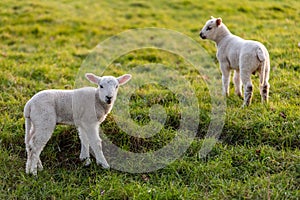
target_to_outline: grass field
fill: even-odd
[[[300,49],[297,45],[300,41],[300,2],[296,0],[286,1],[243,1],[233,0],[228,3],[222,3],[213,0],[201,1],[129,1],[98,1],[94,0],[82,1],[30,1],[4,0],[0,3],[0,185],[0,199],[300,199]],[[241,109],[242,100],[235,96],[231,85],[230,96],[227,100],[225,123],[219,141],[205,158],[199,158],[199,152],[210,121],[211,104],[204,76],[190,69],[182,58],[160,50],[148,49],[134,51],[117,59],[111,66],[111,73],[118,75],[127,71],[118,71],[117,67],[120,63],[126,69],[131,69],[135,66],[160,63],[177,70],[188,80],[195,89],[199,104],[199,124],[197,136],[183,156],[164,168],[153,172],[145,173],[128,173],[112,169],[106,171],[93,162],[91,166],[85,168],[79,159],[80,143],[75,127],[65,126],[58,126],[41,155],[44,170],[35,177],[25,174],[26,155],[24,141],[24,128],[23,107],[33,94],[41,90],[54,88],[73,89],[77,75],[84,60],[97,45],[106,39],[129,29],[151,27],[165,28],[181,32],[199,43],[207,52],[216,64],[215,53],[216,49],[213,42],[201,40],[198,35],[200,29],[211,15],[221,17],[233,33],[245,38],[261,41],[268,49],[271,57],[270,100],[269,105],[261,105],[260,100],[257,75],[252,76],[255,87],[254,96],[251,107]],[[142,139],[131,137],[119,129],[111,115],[102,125],[105,135],[122,149],[134,152],[145,152],[158,149],[170,142],[178,128],[180,113],[177,107],[178,101],[174,95],[167,90],[156,85],[146,85],[136,90],[130,99],[130,117],[139,125],[146,125],[150,122],[149,115],[151,105],[158,104],[166,109],[167,118],[165,126],[159,134],[148,139]]]

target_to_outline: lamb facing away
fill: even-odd
[[[27,154],[26,173],[31,173],[37,176],[37,170],[42,170],[43,168],[40,158],[40,155],[44,147],[50,138],[55,128],[56,124],[64,124],[77,126],[81,143],[81,148],[80,159],[86,161],[86,165],[90,164],[90,160],[89,147],[91,147],[95,155],[97,164],[101,164],[105,168],[110,168],[103,154],[102,149],[101,140],[99,136],[99,126],[105,119],[107,115],[111,110],[115,101],[117,94],[119,85],[123,85],[131,79],[131,75],[126,74],[117,78],[110,76],[99,77],[87,72],[86,77],[89,81],[98,85],[98,88],[88,87],[72,90],[44,90],[34,95],[26,104],[24,108],[25,126],[25,141]]]
[[[219,62],[222,73],[223,93],[224,95],[228,96],[229,92],[230,70],[233,69],[235,71],[233,80],[235,87],[235,92],[238,96],[242,96],[242,89],[241,80],[244,88],[244,101],[243,106],[248,106],[251,102],[253,90],[253,86],[251,80],[251,75],[257,71],[259,72],[260,80],[260,93],[262,98],[262,102],[267,102],[268,100],[270,86],[268,82],[269,78],[270,66],[269,54],[264,45],[256,41],[245,40],[235,35],[231,34],[227,27],[222,22],[222,18],[212,18],[213,19],[208,20],[200,33],[200,37],[203,39],[209,39],[216,42],[217,48],[217,58]]]

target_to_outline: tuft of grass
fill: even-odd
[[[202,1],[157,1],[146,2],[133,0],[127,1],[32,1],[5,0],[0,2],[0,130],[0,199],[242,199],[297,199],[300,195],[300,92],[299,37],[299,1],[239,1],[235,0],[221,4],[214,0]],[[199,124],[196,137],[185,154],[164,168],[150,173],[132,174],[111,169],[106,171],[94,163],[85,168],[79,159],[80,143],[75,127],[58,126],[41,155],[44,170],[35,177],[25,174],[26,152],[25,154],[23,108],[25,104],[36,92],[46,89],[73,89],[76,77],[84,60],[98,43],[125,30],[137,28],[152,27],[165,28],[178,31],[192,38],[203,47],[215,63],[215,46],[212,42],[200,39],[198,33],[210,15],[221,17],[232,32],[247,39],[255,39],[265,44],[271,56],[270,101],[266,106],[260,103],[258,77],[253,75],[254,91],[253,103],[249,108],[241,109],[242,100],[233,95],[234,91],[231,84],[230,97],[226,99],[227,106],[224,126],[219,141],[205,158],[200,158],[199,153],[211,119],[211,100],[205,74],[201,74],[182,58],[169,52],[151,49],[145,49],[133,51],[116,59],[105,73],[113,75],[118,75],[142,66],[141,75],[152,66],[162,63],[167,69],[176,71],[189,82],[196,92],[199,108]],[[174,139],[179,126],[181,114],[178,103],[181,97],[159,84],[144,84],[132,94],[129,105],[130,117],[137,126],[147,126],[151,119],[151,108],[165,108],[166,120],[164,126],[157,134],[148,138],[140,138],[129,135],[120,128],[114,118],[114,111],[101,126],[106,137],[124,150],[135,152],[152,152],[163,147]]]

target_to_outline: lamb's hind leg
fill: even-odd
[[[266,103],[268,102],[269,94],[269,90],[270,86],[268,82],[269,78],[269,70],[267,69],[262,69],[265,71],[260,72],[260,93],[262,100],[262,102],[266,102]]]
[[[251,73],[246,71],[247,72],[241,71],[241,78],[243,83],[244,89],[244,100],[243,107],[248,106],[251,104],[252,97],[253,93],[253,87],[251,79]]]
[[[239,70],[235,70],[234,73],[233,81],[235,86],[235,92],[237,96],[242,97],[242,86],[241,81],[240,74]]]
[[[29,144],[29,140],[30,142],[31,138],[35,131],[34,126],[32,126],[32,124],[30,120],[30,118],[26,118],[28,119],[24,119],[26,120],[25,127],[26,128],[25,135],[25,141],[27,157],[26,167],[26,171],[27,175],[29,172],[30,167],[31,169],[31,161],[32,153],[31,146]]]
[[[40,155],[44,147],[50,138],[55,127],[55,123],[49,121],[48,120],[49,124],[47,127],[42,127],[36,126],[33,134],[29,141],[27,153],[28,153],[28,157],[26,165],[26,173],[32,173],[33,175],[37,175],[37,170],[42,170],[43,168],[42,163],[40,159]]]
[[[103,154],[102,147],[102,142],[99,136],[99,133],[98,124],[89,124],[82,127],[87,134],[87,137],[90,145],[92,149],[95,154],[97,164],[101,164],[103,168],[108,168],[110,167],[105,158]]]
[[[269,87],[270,89],[269,83],[267,83],[262,86],[261,87],[260,91],[262,99],[262,102],[266,102],[267,103],[268,102],[269,94]]]

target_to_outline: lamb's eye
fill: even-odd
[[[118,88],[118,85],[116,85],[116,88]]]
[[[208,31],[212,29],[212,27],[208,26],[206,29],[206,31]]]
[[[100,85],[100,88],[103,88],[103,85]]]

